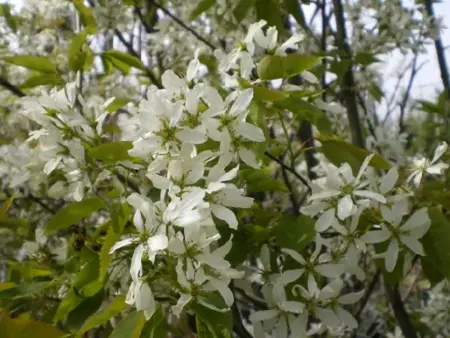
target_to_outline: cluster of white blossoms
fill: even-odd
[[[149,88],[147,96],[131,113],[126,123],[131,132],[125,137],[133,144],[128,153],[134,159],[121,161],[117,165],[140,179],[137,190],[123,197],[133,209],[133,228],[111,247],[110,254],[122,253],[131,257],[129,286],[126,302],[143,311],[148,320],[157,309],[156,292],[170,294],[172,315],[180,316],[189,303],[194,302],[217,311],[227,311],[235,300],[230,286],[231,280],[243,278],[245,272],[233,266],[226,258],[233,244],[233,231],[238,229],[240,220],[236,214],[236,209],[252,207],[253,199],[248,197],[237,179],[240,167],[261,168],[261,161],[254,150],[257,144],[265,141],[263,130],[248,119],[253,99],[253,88],[238,88],[237,75],[250,81],[256,59],[265,53],[285,55],[287,48],[295,48],[301,38],[295,35],[281,45],[277,45],[277,30],[271,26],[264,32],[265,21],[250,26],[248,34],[239,47],[227,54],[216,51],[224,87],[233,87],[232,91],[226,95],[207,83],[195,83],[200,66],[198,58],[190,61],[185,79],[168,69],[162,76],[163,89]],[[351,274],[362,280],[366,276],[358,265],[360,253],[367,251],[367,243],[387,243],[387,250],[376,257],[385,259],[386,270],[393,271],[400,253],[424,255],[420,239],[430,227],[430,221],[426,209],[415,210],[406,186],[398,187],[398,169],[393,168],[380,178],[369,167],[374,155],[369,155],[355,174],[347,162],[338,167],[328,163],[323,163],[322,177],[312,182],[312,194],[299,212],[315,219],[316,240],[302,254],[289,248],[275,249],[266,245],[261,248],[261,260],[265,284],[262,291],[268,309],[251,313],[255,336],[264,338],[264,332],[274,332],[276,337],[287,337],[290,331],[301,337],[321,332],[328,327],[353,329],[359,324],[346,309],[346,305],[357,302],[363,292],[341,294],[344,288],[343,274]],[[64,89],[36,98],[22,99],[25,115],[41,127],[30,133],[27,143],[32,149],[29,163],[23,166],[31,170],[39,170],[54,178],[48,193],[81,202],[89,194],[98,195],[97,183],[114,174],[111,167],[95,168],[87,150],[101,144],[106,135],[104,126],[108,113],[106,109],[113,99],[94,108],[78,97],[75,84],[69,84]],[[409,179],[419,185],[425,173],[435,174],[448,167],[438,162],[447,149],[447,144],[438,146],[433,161],[422,160]],[[221,308],[209,301],[207,296],[212,292],[219,292],[226,307]],[[222,238],[217,228],[217,219],[227,225],[231,233],[230,238]],[[271,272],[271,254],[284,258],[275,272]],[[367,228],[361,220],[370,211],[377,225]],[[165,281],[155,286],[156,271],[164,273]],[[311,315],[320,321],[320,325],[307,325]],[[149,198],[149,187],[158,192],[158,198]],[[15,179],[22,181],[29,179],[29,174]],[[324,236],[336,233],[336,238]],[[321,287],[324,277],[327,285]]]

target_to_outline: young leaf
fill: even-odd
[[[85,321],[83,325],[78,331],[75,336],[76,338],[80,337],[81,338],[84,333],[94,328],[107,322],[108,320],[117,315],[129,306],[125,303],[125,295],[119,295],[114,298],[107,306],[96,314],[92,316]]]
[[[96,32],[96,22],[94,17],[90,8],[86,7],[83,0],[73,0],[74,3],[76,8],[80,15],[81,21],[84,27],[92,34]]]
[[[57,212],[50,220],[45,230],[45,234],[50,234],[56,231],[69,227],[70,225],[78,223],[82,219],[88,216],[95,211],[105,207],[103,200],[97,197],[89,198],[82,201],[68,204],[59,210]]]
[[[115,62],[119,61],[119,62],[128,66],[136,68],[144,71],[147,69],[146,68],[140,59],[132,55],[115,50],[110,50],[103,53],[104,57],[105,55],[115,66]]]
[[[139,338],[146,321],[143,311],[138,312],[133,310],[129,315],[122,319],[114,329],[109,338]]]
[[[203,13],[205,12],[214,6],[216,2],[216,0],[201,0],[191,13],[189,17],[190,20],[194,20]]]
[[[221,312],[215,311],[197,303],[192,302],[189,306],[201,322],[202,325],[201,330],[201,336],[199,331],[198,338],[231,338],[232,336],[233,320],[231,311]],[[222,298],[216,294],[209,294],[205,302],[213,305],[219,308],[224,308],[224,306]]]
[[[276,0],[256,0],[255,6],[257,19],[258,21],[262,19],[268,22],[268,26],[275,26],[280,34],[284,29],[281,12],[280,11],[280,7]]]
[[[297,54],[290,54],[285,56],[273,55],[266,55],[258,64],[257,69],[258,75],[261,80],[271,80],[283,78],[290,78],[312,68],[321,61],[322,57]]]
[[[240,0],[233,10],[233,14],[238,22],[243,21],[246,17],[250,9],[254,6],[254,1],[256,0]]]
[[[69,69],[75,72],[80,70],[84,67],[87,57],[87,53],[84,49],[88,32],[85,30],[78,34],[73,37],[69,46],[68,53],[68,61]]]
[[[0,337],[5,338],[18,338],[20,337],[25,338],[29,337],[42,338],[57,338],[64,337],[66,334],[60,331],[56,328],[50,324],[28,319],[10,318],[5,310],[0,313]]]
[[[103,281],[107,274],[108,269],[110,264],[112,260],[112,256],[109,252],[111,248],[117,241],[120,237],[120,234],[116,233],[112,227],[109,227],[108,231],[104,239],[102,247],[100,251],[100,257],[99,280]]]
[[[450,280],[450,238],[450,223],[442,211],[441,207],[433,207],[428,210],[429,216],[431,220],[431,226],[428,232],[421,240],[424,248],[426,260],[433,265],[438,271],[449,280]]]
[[[358,172],[360,167],[364,160],[370,153],[366,150],[344,141],[337,138],[328,139],[323,137],[316,137],[323,145],[317,149],[323,153],[332,164],[339,166],[347,161],[351,165],[354,175]],[[386,160],[377,154],[376,153],[370,162],[371,166],[378,169],[389,169],[391,166]]]
[[[278,226],[274,229],[274,233],[278,244],[282,247],[289,248],[294,250],[299,251],[303,250],[306,246],[314,240],[316,232],[315,231],[315,223],[314,219],[304,215],[297,217],[286,215],[281,220]]]
[[[116,111],[118,110],[132,100],[128,99],[129,98],[115,98],[106,108],[107,111],[111,113]]]
[[[293,16],[299,25],[303,28],[307,27],[307,25],[305,19],[304,14],[301,8],[301,4],[299,1],[295,0],[284,0],[284,3],[288,12]]]
[[[331,123],[327,116],[325,112],[320,109],[316,106],[304,100],[293,97],[289,97],[289,98],[282,101],[278,101],[274,104],[277,108],[286,110],[291,111],[294,115],[300,119],[309,121],[309,122],[317,127],[321,133],[332,135]]]
[[[253,91],[255,99],[262,101],[279,101],[285,99],[289,97],[289,93],[286,92],[273,90],[266,87],[257,86],[253,86]]]
[[[102,161],[107,164],[114,164],[120,161],[130,160],[133,158],[127,153],[132,147],[132,142],[126,141],[119,141],[115,142],[105,143],[99,146],[89,149],[88,154],[91,158]]]
[[[151,318],[146,324],[142,333],[142,337],[151,338],[167,338],[167,333],[169,332],[169,328],[167,324],[165,315],[163,312],[161,307],[159,306]]]
[[[4,57],[2,59],[3,61],[13,64],[24,67],[28,69],[39,71],[45,73],[57,73],[56,67],[49,58],[37,56],[25,55],[14,55],[16,56]]]
[[[22,83],[19,87],[22,89],[28,89],[33,88],[44,85],[58,86],[64,83],[63,79],[57,74],[41,74],[37,75],[32,75],[27,78],[24,83]]]

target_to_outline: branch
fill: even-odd
[[[392,308],[396,319],[398,323],[405,338],[418,338],[417,334],[412,324],[408,314],[405,308],[398,289],[398,286],[391,287],[387,281],[385,281],[385,287],[387,295],[391,303]]]
[[[207,45],[208,47],[214,51],[214,50],[218,48],[216,47],[211,43],[204,38],[199,34],[192,28],[187,25],[181,20],[164,7],[160,4],[153,0],[148,0],[149,2],[150,3],[154,5],[158,8],[177,23],[179,25],[188,31],[193,35],[200,41]]]
[[[18,87],[12,84],[4,78],[5,77],[0,76],[0,86],[2,86],[18,97],[23,97],[27,95]]]
[[[290,172],[304,184],[307,188],[307,194],[305,195],[305,199],[306,197],[312,190],[309,184],[306,179],[301,176],[294,168],[288,166],[282,161],[268,152],[269,151],[265,151],[264,154],[271,159],[279,164],[281,167],[283,169]],[[300,205],[302,204],[304,199],[298,204]]]
[[[345,24],[344,12],[341,0],[333,0],[334,6],[337,31],[336,42],[342,58],[347,60],[349,64],[343,76],[343,88],[342,92],[344,101],[346,106],[347,114],[353,143],[358,146],[364,148],[364,141],[358,110],[355,90],[356,90],[353,70],[352,55],[351,50],[346,41],[347,35]]]
[[[121,32],[116,28],[114,30],[115,34],[122,43],[127,49],[128,53],[134,56],[142,61],[140,56],[134,49],[131,43],[130,43],[126,40]],[[155,76],[151,71],[149,68],[145,67],[145,71],[144,69],[146,75],[152,82],[154,84],[159,88],[161,89],[162,88],[162,84],[161,83]]]
[[[231,308],[233,319],[233,328],[239,338],[253,338],[253,337],[248,331],[243,324],[239,309],[237,305],[237,301],[235,300]]]

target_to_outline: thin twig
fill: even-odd
[[[200,41],[207,45],[210,49],[214,50],[218,48],[217,47],[203,37],[192,28],[190,27],[186,24],[180,19],[173,14],[163,6],[155,1],[151,0],[149,0],[150,3],[155,5],[158,8],[164,13],[172,19],[179,25],[188,31],[193,35]]]
[[[4,78],[5,77],[0,76],[0,86],[2,86],[8,90],[15,95],[19,97],[25,97],[26,95],[20,88],[12,84]]]
[[[235,300],[231,308],[233,319],[233,327],[235,332],[238,336],[240,338],[253,338],[252,336],[244,326],[242,320],[238,306],[236,301]]]

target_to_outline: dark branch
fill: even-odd
[[[4,78],[5,77],[0,76],[0,86],[2,86],[18,97],[23,97],[27,95],[18,87],[12,84]]]

